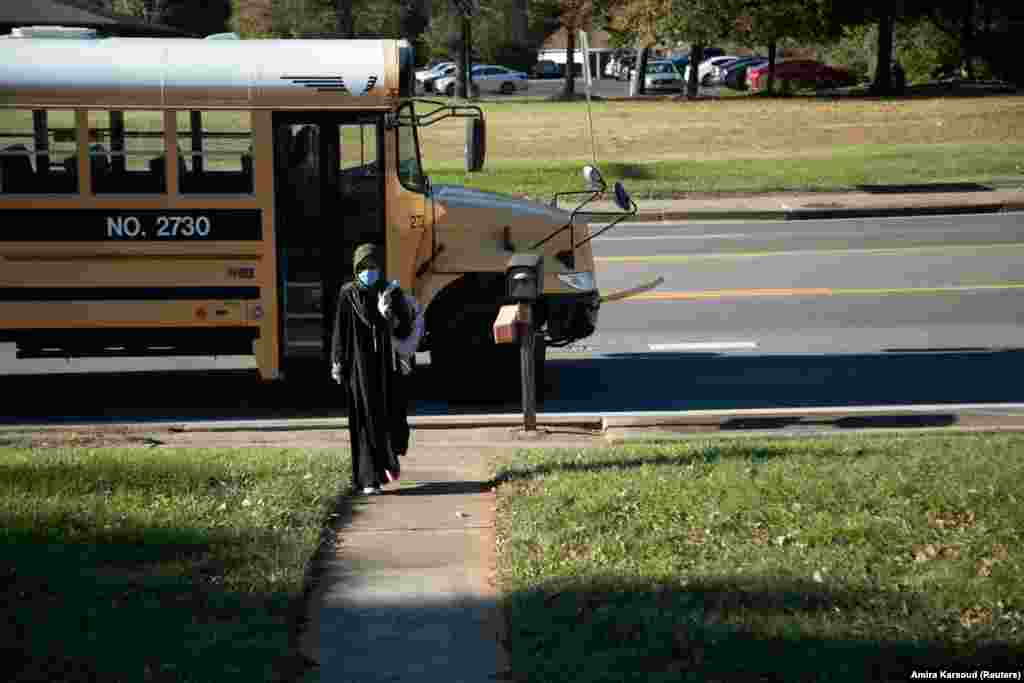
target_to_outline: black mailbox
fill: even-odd
[[[514,254],[509,260],[506,270],[506,294],[511,301],[519,303],[532,303],[540,297],[543,289],[543,258],[540,254]]]

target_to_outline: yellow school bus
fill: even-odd
[[[465,117],[479,136],[483,119],[479,107],[413,101],[413,53],[402,40],[257,40],[100,38],[86,31],[45,38],[26,32],[0,37],[0,341],[16,343],[18,358],[251,353],[262,379],[282,379],[295,360],[326,361],[334,297],[340,284],[352,276],[351,256],[358,243],[375,242],[384,247],[386,276],[399,281],[427,310],[423,350],[431,350],[432,363],[462,373],[479,364],[519,367],[516,354],[494,343],[490,328],[505,297],[505,268],[511,253],[534,250],[544,256],[544,289],[536,315],[547,345],[563,345],[594,333],[599,302],[587,229],[561,208],[461,187],[432,185],[422,170],[418,139],[422,128],[445,117]],[[474,136],[470,153],[482,156],[482,144]]]

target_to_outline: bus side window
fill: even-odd
[[[17,144],[5,147],[0,153],[0,192],[5,194],[12,193],[30,192],[33,184],[34,169],[32,162],[31,153],[25,145]]]
[[[0,194],[33,194],[74,193],[77,189],[75,177],[67,173],[65,162],[75,152],[76,144],[74,113],[69,110],[3,110],[0,120]]]
[[[242,111],[178,111],[176,116],[178,142],[189,147],[181,157],[186,163],[185,174],[180,185],[182,194],[253,194],[251,113]]]
[[[158,194],[166,192],[165,137],[163,127],[163,113],[158,111],[134,111],[116,112],[89,112],[90,146],[90,155],[93,191],[98,194]]]

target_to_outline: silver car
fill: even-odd
[[[527,74],[495,65],[477,65],[472,68],[472,81],[474,93],[485,92],[498,92],[504,94],[512,94],[518,91],[525,91],[529,87]],[[450,96],[455,96],[455,73],[438,79],[434,83],[434,91]]]
[[[684,83],[676,67],[670,60],[657,60],[647,62],[645,77],[645,89],[649,91],[679,91],[683,89]]]

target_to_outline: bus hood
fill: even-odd
[[[519,216],[531,220],[543,220],[558,227],[566,224],[571,216],[570,212],[531,200],[521,199],[507,195],[454,185],[435,185],[432,191],[432,196],[439,208],[449,212],[474,211],[484,211],[495,212],[510,216]]]
[[[445,247],[435,263],[435,270],[442,272],[503,272],[512,251],[529,251],[531,247],[569,223],[572,213],[537,202],[459,186],[440,185],[433,188],[432,197],[434,204],[434,233],[437,244]],[[566,229],[539,248],[547,256],[552,257],[558,252],[570,249],[573,232],[577,241],[583,237],[578,225],[574,230]],[[549,272],[561,270],[551,259],[547,259]]]

